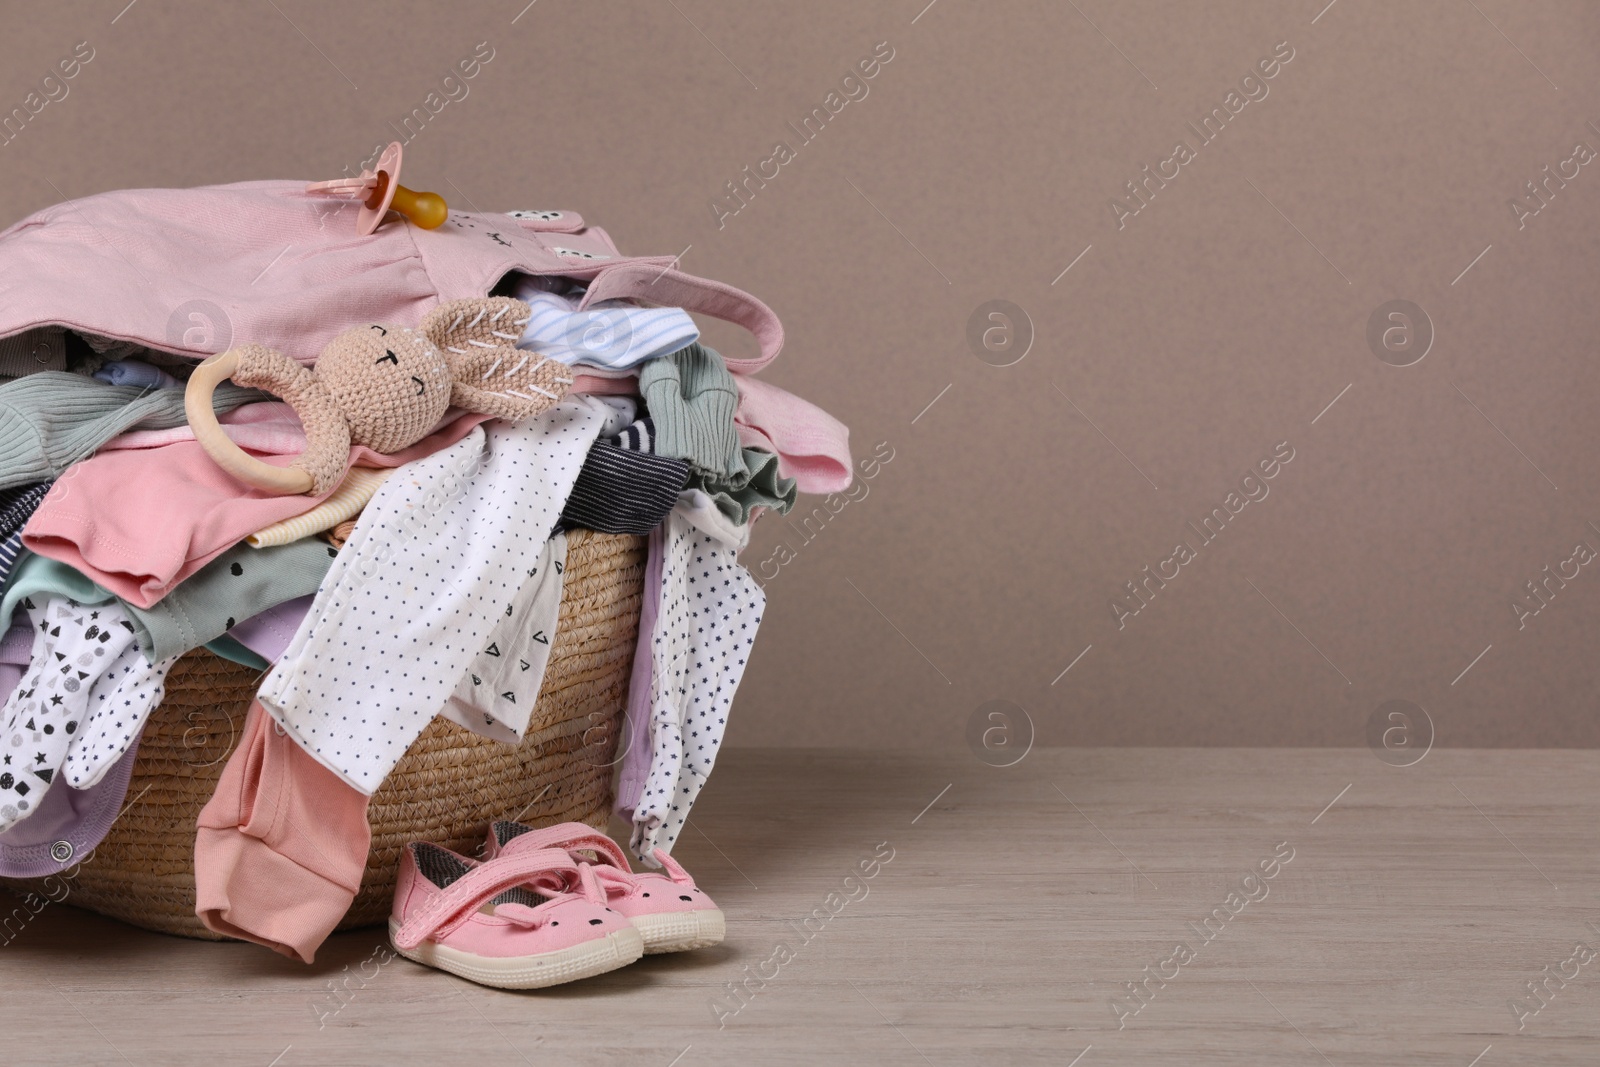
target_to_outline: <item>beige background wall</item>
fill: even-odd
[[[758,293],[785,318],[790,342],[768,376],[850,423],[858,456],[891,455],[827,523],[763,522],[745,560],[766,582],[771,607],[729,736],[737,744],[959,745],[976,707],[1003,698],[1029,710],[1042,743],[1356,745],[1380,702],[1407,699],[1429,710],[1441,745],[1596,745],[1600,567],[1566,563],[1579,541],[1600,550],[1595,279],[1600,166],[1566,161],[1600,146],[1600,10],[1581,0],[1297,0],[1291,3],[939,2],[756,4],[716,0],[414,4],[101,0],[15,7],[0,43],[0,112],[15,108],[80,41],[94,56],[0,153],[0,221],[106,188],[337,176],[389,139],[411,108],[450,99],[407,144],[407,183],[481,210],[564,206],[606,226],[630,253],[686,253],[683,266]],[[1420,305],[1436,336],[1420,363],[1392,367],[1368,347],[1368,318],[1391,299]],[[968,340],[968,319],[987,300],[1011,301],[1031,320],[1032,344],[1018,363],[1021,341],[981,361]],[[1211,544],[1189,531],[1283,441],[1294,455]],[[881,41],[893,56],[808,145],[790,131]],[[1110,602],[1187,538],[1197,552],[1137,615],[1119,618]],[[719,227],[713,200],[782,140],[795,157]],[[1546,565],[1579,573],[1524,625],[1512,604]],[[1195,154],[1140,209],[1123,184],[1163,165],[1182,139]],[[1545,167],[1569,174],[1535,217],[1508,206]],[[1248,99],[1208,145],[1185,124]],[[443,81],[483,41],[494,55],[465,83]],[[1225,100],[1274,48],[1293,59]]]

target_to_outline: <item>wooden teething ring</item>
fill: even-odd
[[[188,420],[197,440],[215,463],[232,477],[255,488],[279,495],[305,494],[313,488],[313,477],[305,471],[294,467],[276,467],[248,454],[227,436],[216,419],[212,404],[213,393],[218,384],[231,376],[238,366],[239,358],[235,351],[230,350],[210,357],[196,367],[185,389],[185,408]]]

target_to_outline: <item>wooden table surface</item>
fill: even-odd
[[[1364,750],[1119,749],[1034,751],[1012,768],[990,768],[970,756],[735,750],[726,753],[676,853],[729,915],[728,941],[713,950],[653,958],[590,981],[522,995],[481,988],[398,958],[384,963],[382,930],[337,935],[308,968],[253,946],[185,941],[135,930],[65,906],[48,906],[0,952],[7,1064],[267,1065],[428,1063],[609,1065],[808,1064],[1390,1064],[1486,1067],[1600,1063],[1600,890],[1594,814],[1600,810],[1600,752],[1435,750],[1414,767],[1389,767]]]

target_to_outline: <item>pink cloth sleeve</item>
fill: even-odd
[[[305,449],[306,439],[299,418],[288,405],[278,400],[244,405],[217,417],[224,433],[239,446],[256,453],[275,455],[297,455]],[[154,448],[195,438],[192,429],[187,424],[166,429],[125,432],[102,446],[98,451]]]
[[[615,395],[638,395],[637,373],[620,374],[604,374],[581,370],[575,376],[573,385],[569,388],[569,394],[584,393],[598,396]]]
[[[846,426],[820,408],[770,383],[745,375],[734,376],[741,398],[734,418],[741,446],[761,449],[778,454],[780,475],[795,479],[799,490],[812,495],[844,491],[854,480]]]
[[[23,531],[23,544],[37,554],[65,563],[126,601],[144,609],[160,601],[177,584],[247,536],[275,523],[303,513],[327,497],[299,495],[279,496],[246,487],[222,471],[192,439],[152,449],[104,452],[72,466],[53,486]],[[465,415],[404,451],[387,456],[359,446],[351,449],[351,463],[364,466],[396,467],[457,442],[488,416]],[[294,457],[263,455],[265,463],[286,466]]]
[[[198,817],[195,850],[196,913],[208,930],[257,943],[310,964],[316,950],[342,919],[358,891],[370,847],[367,796],[351,788],[278,730],[257,702],[252,702],[240,742],[225,766],[215,792]]]

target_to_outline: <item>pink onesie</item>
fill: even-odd
[[[326,498],[301,495],[280,496],[249,489],[221,470],[195,441],[189,439],[150,449],[106,451],[72,466],[53,486],[22,532],[27,549],[71,566],[117,596],[139,607],[149,608],[185,578],[252,533],[307,510]],[[383,455],[361,446],[351,448],[351,462],[374,467],[396,467],[456,443],[488,416],[467,413],[400,453]],[[261,455],[266,463],[286,466],[293,457]]]

